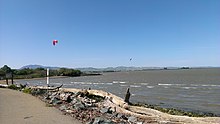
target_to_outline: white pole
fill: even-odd
[[[47,84],[49,87],[49,68],[47,68]]]

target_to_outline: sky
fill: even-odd
[[[220,0],[0,0],[0,67],[7,65],[13,68],[19,68],[25,65],[34,64],[49,66],[56,66],[76,68],[81,67],[94,67],[98,68],[107,67],[126,66],[149,67],[178,67],[187,66],[191,67],[206,66],[220,66]],[[58,40],[58,44],[52,45],[52,40]]]

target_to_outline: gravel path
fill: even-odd
[[[0,88],[0,124],[81,124],[80,122],[67,115],[63,115],[60,111],[55,108],[51,107],[46,107],[46,104],[38,99],[38,98],[32,96],[21,92],[8,89]]]

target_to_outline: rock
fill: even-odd
[[[93,122],[92,124],[116,124],[112,121],[101,117],[96,117]],[[91,124],[91,122],[89,123]]]
[[[50,100],[49,104],[57,105],[58,104],[62,104],[62,101],[55,97],[54,97]]]
[[[107,113],[108,112],[108,108],[101,108],[100,112],[103,113]]]
[[[60,99],[63,101],[65,101],[69,103],[72,101],[71,95],[73,94],[69,93],[61,93],[60,95]]]
[[[52,99],[55,97],[57,97],[57,94],[59,93],[55,92],[54,93],[50,93],[49,98]]]
[[[130,122],[136,123],[137,119],[136,117],[132,116],[131,115],[128,119],[129,123]]]
[[[75,111],[71,110],[64,110],[68,113],[73,113]]]
[[[61,100],[64,100],[66,95],[65,93],[61,93],[59,96]]]
[[[67,107],[64,105],[63,105],[58,108],[62,111],[67,110]]]
[[[109,108],[101,108],[100,112],[104,114],[105,113],[110,113],[110,111],[109,111],[111,107],[107,107]]]
[[[81,110],[85,109],[85,105],[81,102],[77,102],[74,106],[75,109],[77,110]]]
[[[91,100],[92,103],[96,103],[96,100]]]
[[[55,92],[51,94],[51,96],[55,96],[59,93]]]
[[[77,99],[73,99],[71,102],[72,105],[76,104],[79,100]]]
[[[117,116],[117,118],[121,118],[125,120],[128,120],[128,118],[124,115],[120,113],[118,113]]]
[[[92,107],[94,105],[91,103],[84,103],[86,107]]]
[[[117,118],[121,118],[122,116],[121,112],[120,114],[119,112],[116,116]]]
[[[115,111],[116,113],[116,107],[111,108],[113,107],[111,107],[109,110],[109,111],[114,113]]]

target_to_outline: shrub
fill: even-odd
[[[31,94],[31,89],[30,88],[26,88],[22,91],[25,93]]]
[[[13,84],[11,85],[7,88],[15,90],[19,90],[20,88]]]

